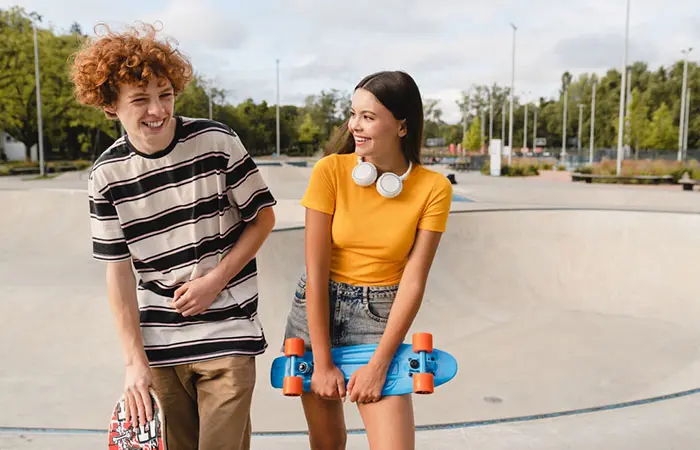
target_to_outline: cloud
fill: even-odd
[[[152,11],[146,14],[149,21],[161,21],[164,27],[163,32],[174,37],[179,41],[186,42],[190,45],[196,45],[203,49],[236,49],[241,47],[247,39],[249,33],[245,23],[227,14],[220,14],[219,9],[209,0],[173,0],[161,11]]]
[[[517,25],[515,81],[517,92],[531,91],[533,97],[556,95],[563,71],[601,73],[621,65],[626,1],[588,0],[584,2],[564,2],[560,0],[493,0],[486,2],[455,0],[367,0],[339,1],[317,0],[288,0],[273,2],[239,2],[227,5],[221,0],[143,2],[135,0],[102,3],[85,0],[65,0],[61,4],[47,0],[19,0],[28,10],[36,10],[60,29],[66,30],[75,19],[88,33],[99,20],[114,24],[132,24],[137,21],[162,21],[165,34],[174,37],[200,73],[216,80],[231,93],[231,102],[249,98],[276,102],[275,59],[280,58],[281,101],[301,105],[306,96],[333,89],[349,92],[362,77],[377,70],[402,69],[414,76],[426,98],[438,98],[446,121],[454,123],[461,120],[454,101],[473,84],[511,84],[512,21]],[[657,0],[634,0],[631,7],[629,61],[646,60],[651,70],[680,60],[680,48],[696,45],[695,60],[700,52],[700,4],[695,0],[672,0],[660,5]],[[18,0],[0,0],[0,9],[12,4]]]
[[[624,49],[624,39],[622,34],[587,34],[560,40],[554,46],[553,53],[559,67],[567,67],[571,70],[607,68],[621,66]],[[659,53],[654,43],[640,39],[630,39],[628,50],[628,61],[637,60],[655,60],[659,58]]]

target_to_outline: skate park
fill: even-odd
[[[478,448],[483,449],[624,449],[693,448],[700,435],[696,426],[700,401],[700,309],[696,268],[700,214],[697,192],[686,192],[677,186],[585,185],[540,177],[520,178],[491,177],[475,172],[457,172],[450,219],[431,272],[421,310],[411,331],[432,332],[435,346],[454,354],[460,365],[457,377],[428,396],[414,396],[418,449]],[[92,259],[84,172],[73,172],[48,180],[25,181],[23,177],[0,177],[0,226],[8,238],[0,242],[0,279],[3,283],[5,320],[0,328],[3,388],[0,393],[0,449],[92,449],[105,447],[108,416],[123,387],[122,353],[111,318],[104,283],[104,266]],[[299,205],[313,164],[311,159],[306,166],[286,163],[258,166],[277,199],[277,225],[258,255],[260,300],[259,311],[269,345],[257,362],[257,382],[252,412],[254,449],[308,449],[304,418],[299,399],[286,398],[269,386],[269,367],[278,352],[296,281],[303,267],[303,208]],[[347,403],[348,449],[367,448],[357,408]],[[431,169],[449,174],[447,166],[434,165]]]

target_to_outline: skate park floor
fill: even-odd
[[[428,396],[415,396],[416,449],[693,449],[700,438],[700,306],[696,268],[700,223],[700,192],[683,192],[680,186],[662,187],[591,185],[537,178],[494,178],[471,172],[456,173],[452,213],[431,273],[421,310],[411,331],[433,332],[436,347],[454,353],[460,365],[457,377]],[[0,275],[4,323],[0,330],[0,449],[86,449],[105,448],[108,417],[124,383],[122,357],[106,298],[103,265],[91,259],[85,172],[63,174],[50,180],[25,181],[24,177],[0,177]],[[270,347],[257,361],[257,383],[253,405],[253,449],[309,449],[299,399],[286,398],[269,386],[269,363],[278,356],[285,320],[303,260],[303,209],[299,205],[311,168],[287,164],[259,167],[279,202],[276,208],[277,226],[259,253],[260,315]],[[356,407],[347,402],[348,449],[368,449]],[[430,167],[447,174],[446,166]]]

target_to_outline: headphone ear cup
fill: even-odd
[[[356,184],[363,186],[368,186],[375,182],[377,176],[377,172],[376,167],[372,164],[368,162],[363,162],[358,163],[355,167],[352,172],[352,177]]]
[[[393,198],[399,195],[402,191],[403,183],[400,177],[392,173],[383,173],[379,178],[376,184],[376,188],[380,195],[386,198]]]

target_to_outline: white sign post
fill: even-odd
[[[501,174],[502,143],[501,139],[493,139],[490,143],[489,147],[490,163],[490,176],[500,176]]]

